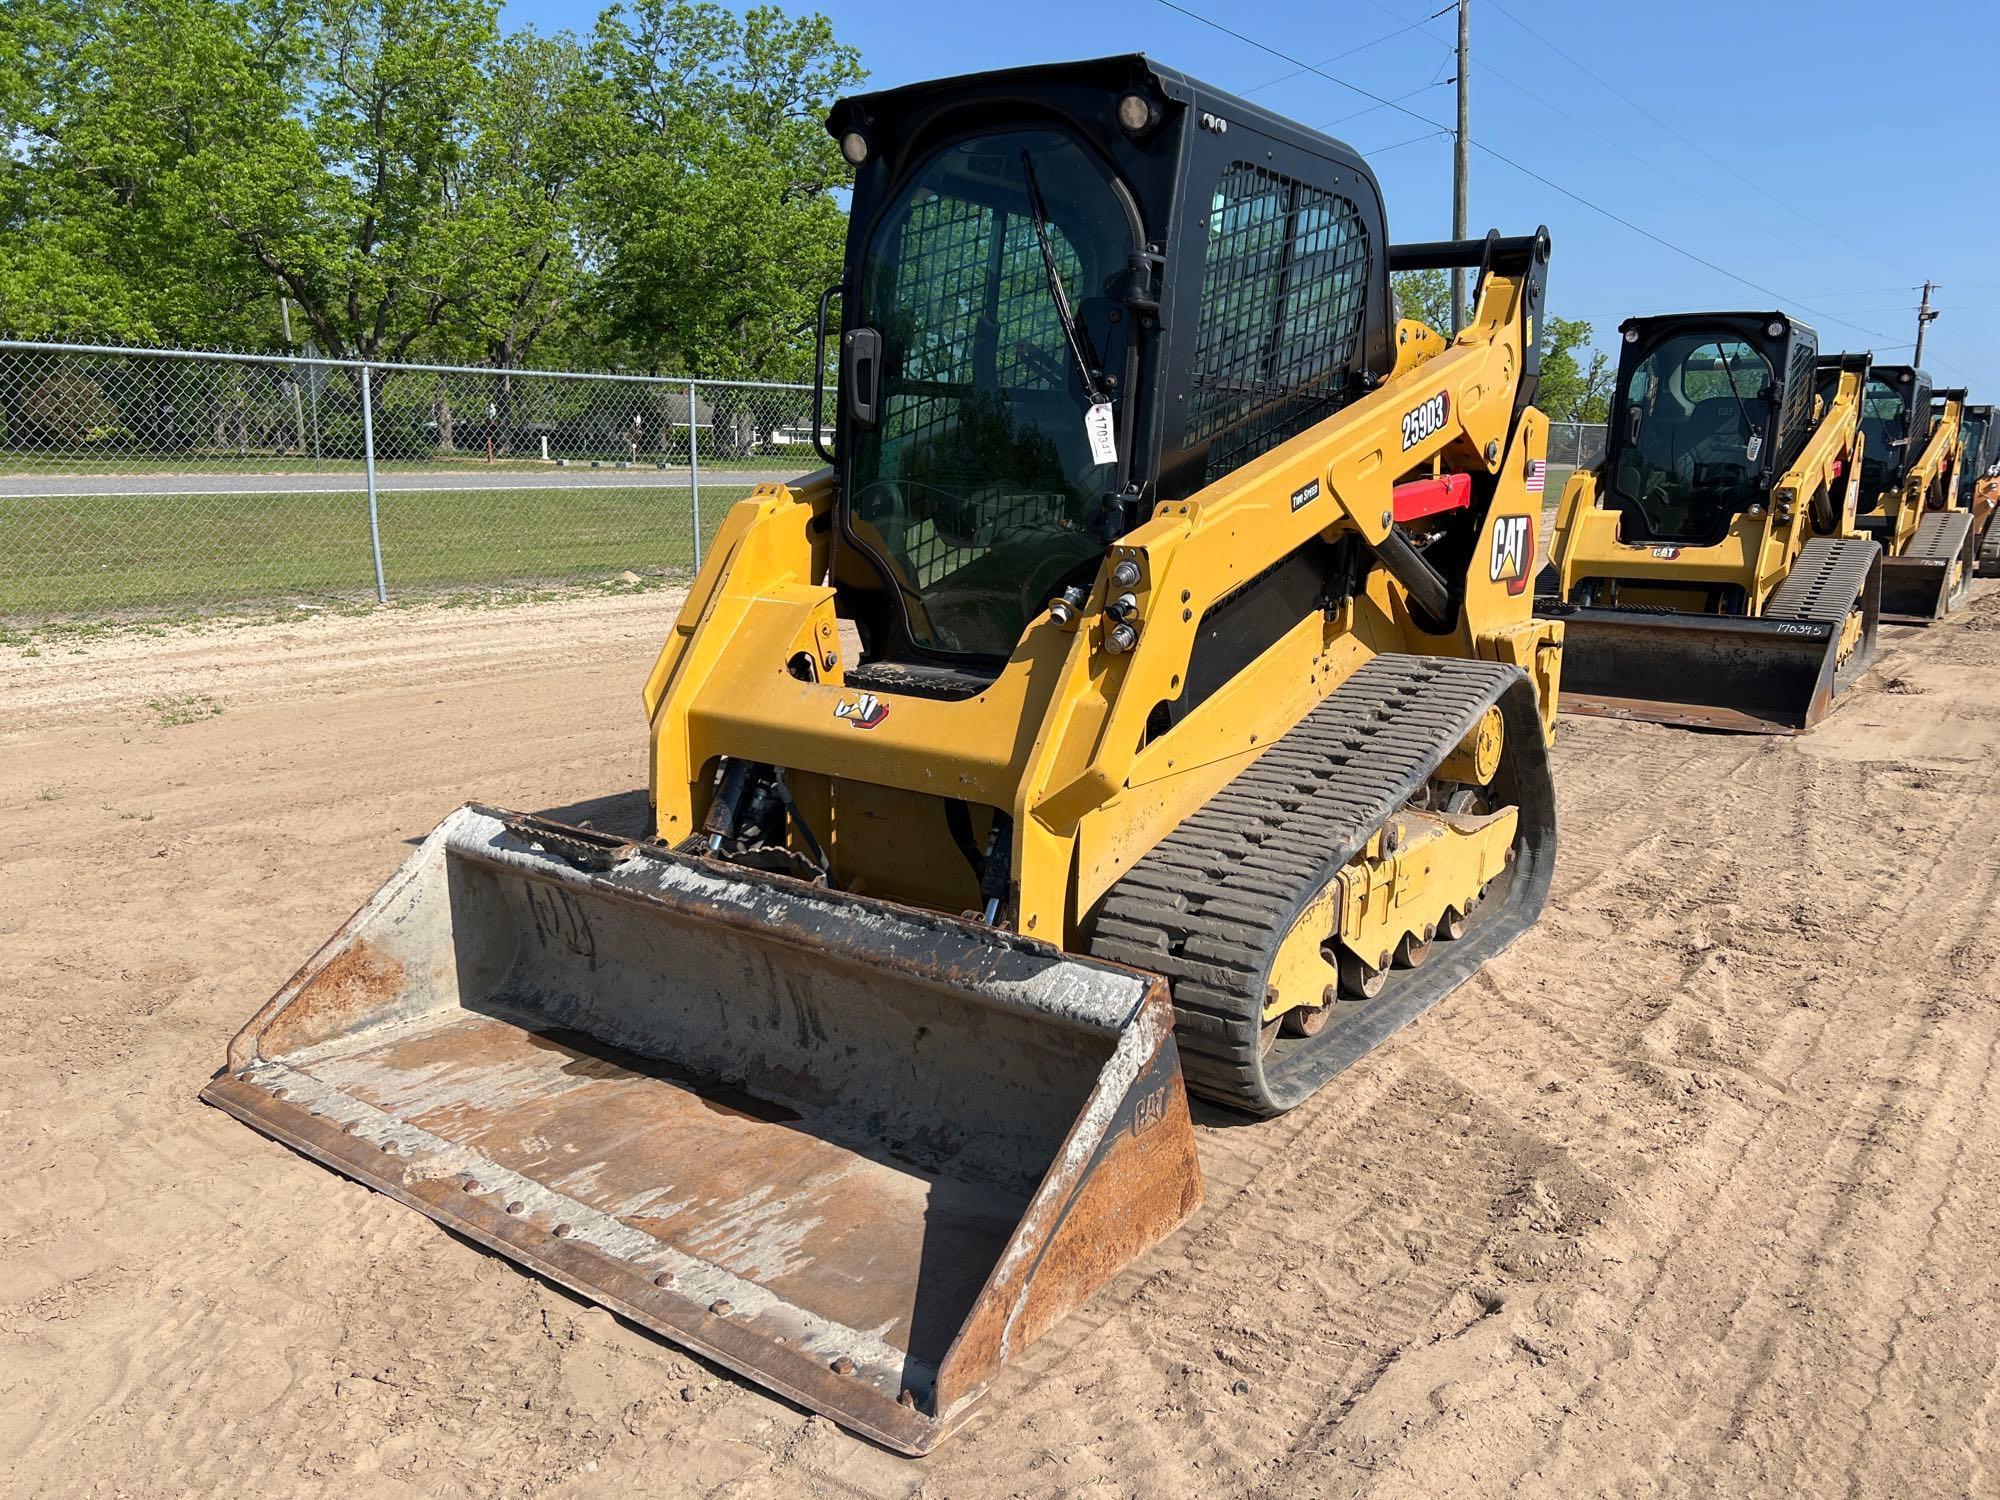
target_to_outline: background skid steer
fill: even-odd
[[[1866,454],[1857,525],[1862,532],[1878,541],[1884,552],[1881,614],[1887,623],[1931,624],[1959,606],[1968,594],[1977,564],[1978,539],[1959,484],[1965,389],[1933,392],[1930,376],[1909,366],[1877,367],[1872,371],[1862,409]]]
[[[1996,423],[1994,406],[1982,404],[1965,406],[1962,421],[1962,447],[1958,505],[1971,514],[1977,576],[2000,576],[2000,529],[1994,526],[1994,515],[2000,512],[2000,423]]]
[[[1865,354],[1818,358],[1814,330],[1779,313],[1672,314],[1626,321],[1606,455],[1599,469],[1577,471],[1564,493],[1551,560],[1538,586],[1538,611],[1566,624],[1564,710],[1728,730],[1785,734],[1811,728],[1867,669],[1874,655],[1882,585],[1881,549],[1855,529],[1854,512],[1863,463],[1862,406],[1870,362]]]
[[[730,513],[647,682],[653,827],[643,845],[474,806],[460,811],[239,1037],[207,1096],[255,1125],[663,1333],[896,1448],[919,1453],[955,1426],[1009,1358],[1193,1211],[1201,1194],[1185,1091],[1255,1114],[1287,1110],[1460,984],[1532,923],[1548,891],[1555,827],[1547,749],[1563,632],[1529,611],[1547,423],[1532,405],[1547,236],[1391,247],[1375,179],[1350,150],[1136,56],[931,83],[841,102],[828,123],[856,175],[838,339],[843,378],[827,470],[759,490]],[[1474,317],[1454,341],[1392,315],[1390,269],[1476,269]]]

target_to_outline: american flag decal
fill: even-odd
[[[1525,488],[1527,493],[1534,494],[1544,493],[1547,468],[1546,460],[1535,459],[1530,461],[1527,468]]]

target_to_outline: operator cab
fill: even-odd
[[[1026,625],[1064,591],[1093,580],[1107,546],[1167,499],[1181,499],[1333,413],[1389,375],[1395,360],[1384,213],[1376,178],[1352,149],[1136,55],[984,74],[840,100],[826,123],[856,171],[841,297],[840,387],[833,461],[839,485],[834,569],[870,661],[932,668],[972,691],[1015,651]]]
[[[1996,431],[1993,405],[1965,405],[1962,416],[1963,456],[1961,461],[1958,504],[1963,508],[1972,508],[1975,488],[2000,458],[2000,431]]]
[[[1687,314],[1631,319],[1621,325],[1622,352],[1604,465],[1608,489],[1603,503],[1621,513],[1620,538],[1625,542],[1712,546],[1724,540],[1736,516],[1761,512],[1775,478],[1791,465],[1813,429],[1818,338],[1810,327],[1776,312]]]
[[[1882,507],[1882,497],[1899,485],[1928,438],[1932,418],[1931,377],[1911,366],[1874,366],[1863,393],[1861,428],[1864,441],[1858,523],[1863,531],[1878,535],[1890,529],[1891,520]]]

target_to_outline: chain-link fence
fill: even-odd
[[[815,467],[811,387],[642,376],[427,366],[0,341],[0,621],[151,615],[234,607],[308,606],[514,584],[690,576],[727,508],[761,481],[790,479]]]
[[[302,607],[520,584],[690,577],[724,512],[758,482],[789,479],[815,468],[811,387],[627,375],[469,368],[0,341],[0,621],[18,624],[77,617],[140,617],[241,607]],[[1548,449],[1557,494],[1568,469],[1602,460],[1603,424],[1553,423]]]
[[[1593,468],[1602,462],[1606,446],[1607,426],[1601,423],[1551,422],[1548,444],[1548,462],[1553,466],[1567,470],[1581,467]]]

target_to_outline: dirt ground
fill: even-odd
[[[480,613],[446,610],[6,651],[0,665],[0,1409],[0,1489],[27,1495],[711,1496],[1612,1495],[1960,1496],[2000,1494],[2000,924],[2000,591],[1986,585],[1967,611],[1931,631],[1889,631],[1874,677],[1812,737],[1782,742],[1571,719],[1557,753],[1563,840],[1552,907],[1505,958],[1294,1114],[1269,1124],[1200,1123],[1209,1202],[1197,1219],[1010,1372],[970,1427],[927,1461],[899,1460],[619,1322],[195,1101],[231,1033],[448,809],[470,794],[522,808],[560,808],[643,783],[639,685],[672,608],[661,594]]]

